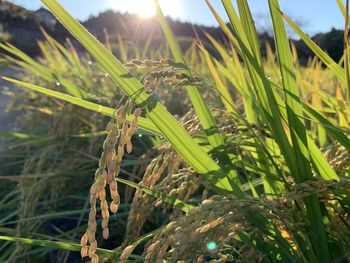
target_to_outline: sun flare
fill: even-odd
[[[156,7],[153,0],[109,0],[112,6],[117,10],[122,12],[126,12],[136,14],[141,18],[148,18],[152,17],[156,15]],[[178,1],[159,0],[160,5],[164,14],[167,15],[171,15],[175,17],[181,13],[181,6]]]
[[[149,18],[156,15],[156,8],[154,3],[153,0],[119,0],[115,2],[117,2],[120,8],[124,11],[138,15],[141,18]]]
[[[141,18],[149,18],[155,15],[156,13],[156,8],[152,0],[138,0],[136,4],[135,2],[135,8],[134,6],[135,12],[133,13],[135,13]]]

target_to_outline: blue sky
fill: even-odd
[[[329,31],[332,27],[339,28],[344,28],[344,21],[335,0],[280,0],[281,9],[287,14],[302,25],[305,31],[311,34]],[[182,21],[189,21],[197,24],[210,25],[216,25],[215,21],[207,7],[204,0],[160,0],[162,8],[167,15]],[[64,6],[77,18],[83,20],[89,17],[91,14],[96,15],[100,12],[110,8],[124,12],[127,11],[137,10],[138,1],[150,1],[148,0],[58,0]],[[255,16],[256,24],[264,27],[269,24],[267,17],[268,13],[267,0],[249,0],[250,5],[253,15]],[[39,0],[12,0],[10,1],[30,9],[36,9],[42,6]],[[220,0],[211,0],[211,2],[218,12],[224,16],[224,11]]]

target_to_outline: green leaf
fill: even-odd
[[[243,27],[238,15],[235,10],[230,0],[221,0],[224,6],[234,30],[244,61],[252,81],[253,87],[263,112],[261,114],[262,118],[270,128],[274,138],[277,141],[289,167],[293,169],[295,162],[293,153],[281,121],[279,108],[277,104],[275,95],[269,81],[266,79],[263,67],[260,62],[262,58],[257,58],[258,54],[254,54],[251,48],[245,32],[248,31],[252,32],[254,30],[245,30]]]
[[[300,101],[300,97],[298,89],[290,46],[285,28],[283,19],[279,10],[278,0],[269,0],[269,6],[273,24],[278,61],[281,74],[288,120],[292,141],[292,146],[296,161],[294,169],[291,171],[298,173],[293,175],[297,183],[313,179],[310,164],[310,156],[308,148],[308,144],[304,120],[298,116],[303,116],[303,110]],[[319,261],[330,262],[330,256],[319,203],[317,196],[313,195],[304,199],[310,224],[312,245]]]
[[[339,78],[339,80],[346,84],[345,73],[344,69],[330,57],[319,47],[312,41],[312,39],[305,34],[288,16],[282,13],[282,15],[285,20],[293,29],[299,36],[304,42],[313,52],[327,67],[333,71],[335,75]]]
[[[223,139],[220,133],[214,118],[210,112],[208,107],[198,90],[196,86],[188,86],[186,89],[189,96],[203,128],[207,135],[209,142],[214,149],[223,147]],[[157,16],[164,34],[173,56],[176,61],[177,62],[187,66],[185,59],[181,50],[168,24],[159,4],[157,0],[154,0],[157,12]],[[191,71],[188,68],[181,70],[185,73],[192,75]]]
[[[52,81],[53,80],[61,84],[67,91],[67,92],[76,97],[81,98],[86,98],[86,95],[84,91],[78,88],[75,84],[64,78],[58,73],[60,72],[55,72],[37,62],[33,59],[17,48],[9,43],[5,44],[0,43],[0,47],[11,54],[20,58],[20,60],[12,59],[13,62],[29,70],[34,74],[38,75],[48,81]]]
[[[339,8],[342,13],[345,19],[346,15],[346,8],[343,3],[342,0],[336,0],[337,4],[338,4]],[[348,20],[348,24],[350,25],[350,20]]]
[[[104,106],[94,103],[78,98],[56,91],[55,91],[31,84],[18,80],[6,77],[1,78],[5,80],[15,84],[50,96],[58,99],[66,101],[73,104],[95,112],[101,113],[101,114],[112,117],[115,110],[112,108]],[[151,132],[151,133],[161,135],[161,132],[154,126],[152,122],[151,122],[145,118],[140,117],[138,123],[139,127]],[[126,120],[130,122],[133,118],[133,115],[128,115]]]
[[[200,43],[199,47],[202,52],[203,53],[207,63],[210,72],[215,82],[215,86],[218,92],[225,107],[228,111],[233,113],[236,112],[236,111],[232,97],[228,90],[226,86],[221,79],[216,68],[215,67],[212,59],[211,56],[202,43]]]
[[[74,251],[80,251],[81,249],[81,245],[79,244],[72,243],[66,242],[62,242],[46,240],[42,240],[26,238],[17,237],[3,236],[4,235],[0,236],[0,240],[10,241],[15,242],[17,242],[28,245],[37,246],[56,248],[65,250]],[[98,248],[97,253],[101,255],[111,256],[111,257],[115,258],[118,256],[117,252],[110,250]]]
[[[213,116],[210,112],[208,107],[206,103],[203,99],[197,87],[193,86],[187,86],[186,89],[203,129],[207,136],[210,144],[212,148],[212,153],[218,160],[221,167],[228,173],[230,178],[239,186],[241,185],[237,173],[234,169],[230,160],[225,150],[223,138],[219,130],[215,120]],[[153,0],[156,7],[157,12],[157,16],[166,39],[171,51],[173,58],[174,56],[175,61],[186,66],[186,68],[182,69],[182,72],[187,74],[191,76],[192,74],[188,67],[185,59],[180,47],[177,42],[168,24],[159,4],[158,0]],[[226,105],[227,100],[223,102]],[[228,96],[227,92],[225,95]]]
[[[348,137],[343,133],[341,129],[339,129],[332,124],[322,113],[316,111],[306,104],[303,104],[304,109],[307,114],[311,117],[318,121],[318,123],[322,125],[325,129],[329,135],[330,135],[342,145],[350,152],[350,141]]]

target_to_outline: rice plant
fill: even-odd
[[[257,33],[247,0],[237,0],[237,10],[231,0],[221,0],[232,27],[227,26],[207,0],[208,7],[228,39],[225,44],[207,35],[208,40],[221,57],[212,57],[205,44],[197,39],[186,52],[182,51],[165,18],[158,2],[154,0],[159,21],[172,57],[162,57],[162,51],[151,54],[152,59],[146,59],[125,49],[122,42],[118,42],[119,58],[113,54],[112,43],[100,43],[55,0],[41,0],[89,53],[82,56],[69,41],[65,47],[43,31],[47,40],[38,43],[43,56],[37,61],[10,44],[0,44],[5,53],[4,58],[24,72],[17,79],[4,76],[4,80],[26,89],[28,94],[13,93],[12,107],[31,109],[25,116],[23,133],[3,133],[16,139],[3,166],[11,171],[11,162],[19,164],[18,175],[2,176],[15,185],[2,197],[1,208],[4,218],[0,221],[2,260],[39,260],[41,254],[61,260],[75,260],[63,251],[80,251],[80,257],[95,262],[346,262],[350,259],[349,234],[349,155],[348,120],[349,108],[348,35],[344,36],[344,56],[340,62],[334,61],[323,51],[286,15],[280,10],[278,0],[268,0],[273,25],[276,53],[267,45],[267,57],[262,57]],[[316,55],[305,67],[299,64],[298,55],[286,32],[286,21]],[[59,229],[50,219],[66,215],[76,215],[68,229]],[[337,1],[348,24],[348,7]],[[70,209],[78,204],[81,210],[59,211],[64,207]],[[36,214],[49,208],[57,213]],[[52,241],[49,232],[54,230],[57,234]],[[54,229],[47,228],[43,222],[51,223]],[[14,203],[20,203],[20,208],[13,208]]]

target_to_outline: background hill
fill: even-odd
[[[31,11],[3,0],[0,0],[0,41],[7,40],[21,49],[35,56],[38,51],[36,41],[44,38],[39,29],[41,25],[51,36],[63,43],[67,37],[71,38],[70,34],[67,32],[50,12],[42,8],[35,11]],[[139,19],[136,15],[125,13],[120,13],[110,10],[108,10],[96,16],[91,16],[88,20],[81,22],[99,39],[105,42],[107,33],[112,41],[117,41],[118,37],[125,42],[129,41],[137,45],[143,46],[152,36],[151,46],[156,47],[165,42],[159,25],[155,18],[145,19]],[[195,32],[197,32],[199,37],[207,46],[209,45],[204,34],[206,32],[221,42],[225,42],[225,37],[221,30],[217,27],[210,27],[192,24],[173,20],[168,18],[172,30],[184,49],[190,45],[195,37]],[[332,58],[338,61],[342,55],[343,51],[343,30],[332,29],[330,32],[317,34],[312,38],[321,48],[330,54]],[[311,51],[300,41],[294,41],[301,61],[304,62],[312,55]],[[265,43],[268,42],[274,49],[274,43],[273,39],[268,32],[259,32],[262,49],[262,53],[265,54]]]

